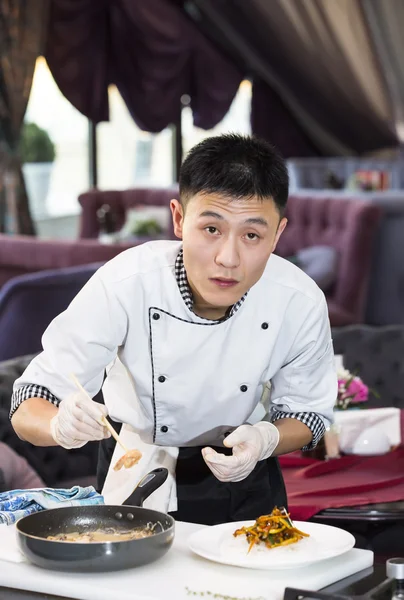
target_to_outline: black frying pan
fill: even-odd
[[[167,468],[158,468],[146,475],[140,482],[129,498],[120,506],[97,505],[89,506],[56,508],[35,513],[19,520],[16,525],[18,543],[21,550],[28,560],[37,565],[49,569],[95,572],[130,568],[153,562],[165,554],[171,547],[174,538],[175,520],[165,513],[147,509],[141,507],[144,500],[164,483],[168,475]],[[112,527],[116,532],[128,530],[154,524],[152,536],[139,539],[111,542],[70,542],[54,541],[45,539],[49,536],[65,533],[93,531]]]

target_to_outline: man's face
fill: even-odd
[[[188,201],[185,212],[178,200],[171,200],[171,207],[175,233],[183,242],[184,262],[189,283],[194,296],[195,309],[206,310],[213,309],[225,312],[227,308],[236,302],[259,280],[287,222],[286,218],[280,219],[275,203],[271,199],[262,200],[254,197],[249,199],[233,200],[214,194],[197,194]]]

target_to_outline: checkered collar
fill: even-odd
[[[182,297],[185,303],[190,310],[193,311],[193,296],[188,281],[183,259],[183,250],[182,247],[177,256],[175,263],[175,274],[178,286]],[[219,322],[227,319],[234,315],[243,303],[248,293],[247,291],[239,301],[229,308],[225,316],[225,317],[215,322]]]

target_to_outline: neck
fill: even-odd
[[[219,320],[225,316],[228,308],[220,307],[216,307],[203,304],[194,303],[193,307],[193,311],[199,316],[206,319],[213,320]]]
[[[190,291],[191,291],[193,299],[193,312],[197,315],[203,318],[211,320],[219,320],[225,316],[227,311],[229,307],[218,306],[214,306],[207,303],[193,286],[191,281],[187,278]]]

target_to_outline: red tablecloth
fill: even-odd
[[[302,457],[298,454],[291,454],[280,457],[280,462],[285,481],[288,497],[289,510],[292,517],[297,520],[306,520],[325,509],[383,502],[392,502],[404,500],[404,444],[387,455],[375,457],[345,456],[339,459],[324,461]],[[404,442],[404,411],[401,416],[402,434],[402,439]]]

